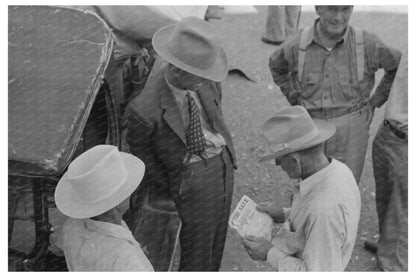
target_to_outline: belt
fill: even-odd
[[[348,107],[334,108],[330,108],[312,109],[308,110],[309,114],[314,118],[326,119],[329,118],[335,118],[350,114],[362,109],[367,106],[358,105],[360,106]]]
[[[398,129],[388,120],[384,120],[383,124],[385,125],[383,126],[388,126],[391,131],[399,138],[405,140],[407,140],[408,135],[407,133],[402,131]]]

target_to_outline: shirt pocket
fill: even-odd
[[[356,98],[358,96],[358,92],[357,91],[354,87],[352,78],[349,76],[345,75],[341,75],[339,78],[340,90],[345,99],[349,100],[350,99]]]
[[[302,98],[305,99],[310,98],[313,94],[314,96],[316,89],[317,91],[317,86],[320,80],[320,74],[318,73],[310,73],[305,76],[301,93]]]

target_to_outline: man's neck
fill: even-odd
[[[185,89],[175,77],[170,70],[167,70],[165,75],[167,80],[169,83],[169,84],[178,89],[185,90]]]
[[[322,26],[320,21],[318,21],[317,26],[317,31],[319,39],[325,48],[332,49],[336,44],[343,36],[346,30],[343,32],[339,34],[333,35],[327,32]]]
[[[110,212],[107,212],[97,216],[90,218],[93,220],[105,222],[114,224],[118,225],[122,225],[122,215],[119,213],[115,211],[114,212],[108,211]]]
[[[324,168],[329,165],[329,161],[327,157],[322,153],[322,154],[305,159],[304,160],[302,164],[302,178],[303,180],[314,174],[318,172]]]

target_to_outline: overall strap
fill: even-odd
[[[365,63],[364,50],[364,44],[363,33],[361,29],[355,28],[354,27],[356,49],[357,74],[359,82],[363,80],[364,78],[364,67]]]
[[[311,27],[306,27],[302,32],[299,45],[298,52],[298,79],[300,83],[302,82],[303,72],[305,60],[306,52],[307,49]]]

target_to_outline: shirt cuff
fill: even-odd
[[[281,260],[287,256],[287,255],[276,247],[272,247],[269,251],[267,255],[267,260],[277,271],[278,267],[278,264]]]
[[[291,207],[283,207],[284,219],[287,220],[289,216],[291,211]]]

